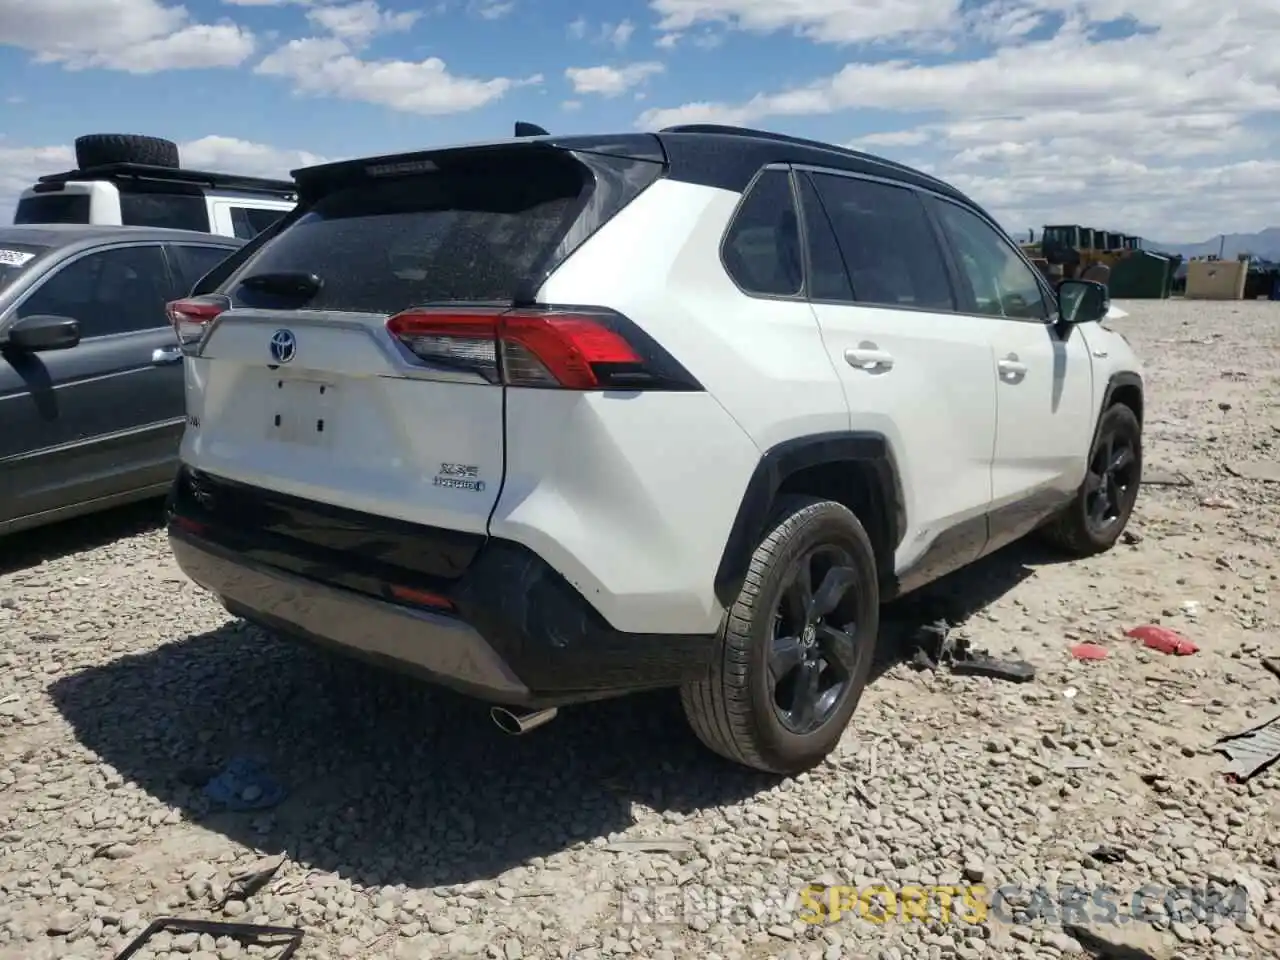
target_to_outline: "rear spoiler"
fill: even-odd
[[[341,161],[292,170],[291,175],[298,184],[300,200],[323,195],[340,183],[345,185],[362,180],[427,173],[481,160],[486,157],[518,151],[568,151],[598,154],[666,165],[667,157],[658,135],[650,133],[632,133],[609,136],[554,136],[531,124],[518,124],[518,135],[512,138]]]

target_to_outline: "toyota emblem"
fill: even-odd
[[[296,337],[289,329],[279,329],[272,335],[269,345],[271,355],[276,364],[286,364],[292,360],[296,353]]]

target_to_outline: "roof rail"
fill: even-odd
[[[676,125],[661,129],[659,134],[714,134],[766,140],[824,150],[875,162],[893,169],[906,171],[936,183],[944,183],[937,178],[902,163],[848,148],[820,141],[750,128],[710,123]]]
[[[53,185],[76,181],[99,179],[129,179],[162,182],[197,184],[217,189],[238,190],[264,193],[296,195],[297,187],[293,181],[264,178],[134,163],[112,163],[41,176],[38,183]]]

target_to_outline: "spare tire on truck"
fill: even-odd
[[[114,163],[136,163],[175,169],[180,167],[178,145],[170,140],[142,135],[116,134],[93,134],[78,137],[75,142],[75,151],[78,168],[85,169]]]

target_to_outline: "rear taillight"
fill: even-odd
[[[605,309],[556,309],[414,308],[391,317],[386,328],[417,358],[427,363],[469,370],[498,385],[578,390],[611,389],[700,389],[693,378],[624,317]]]
[[[230,307],[230,301],[223,296],[206,296],[187,298],[167,303],[166,310],[169,320],[180,342],[185,345],[198,342],[207,330],[208,324]]]

